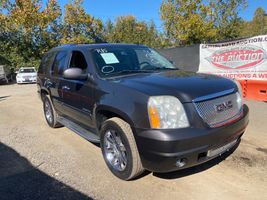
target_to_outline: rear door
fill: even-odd
[[[50,70],[48,73],[51,75],[46,77],[45,78],[44,83],[45,87],[49,89],[50,90],[51,98],[53,102],[53,104],[58,113],[62,115],[66,114],[65,111],[62,106],[63,102],[62,96],[61,83],[62,75],[65,68],[67,67],[68,63],[68,51],[62,51],[64,50],[56,52],[55,53],[56,55]]]
[[[56,52],[50,52],[43,56],[43,57],[40,65],[38,69],[37,76],[37,86],[39,89],[40,92],[41,87],[47,86],[44,84],[47,84],[49,77],[51,76],[50,71],[54,61]]]

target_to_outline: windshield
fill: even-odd
[[[19,73],[34,73],[35,71],[35,69],[34,68],[31,68],[27,69],[21,69],[20,68]]]
[[[154,50],[147,47],[130,46],[120,47],[114,47],[110,46],[112,47],[108,47],[93,49],[92,52],[93,58],[96,64],[99,73],[102,77],[118,75],[123,73],[125,74],[134,73],[151,72],[157,70],[166,70],[177,69],[169,61]]]

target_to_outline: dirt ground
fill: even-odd
[[[247,199],[260,200],[267,199],[267,102],[246,101],[250,108],[250,123],[241,143],[237,150],[229,156],[225,156],[196,167],[172,173],[165,174],[145,173],[143,177],[129,182],[119,180],[109,172],[102,158],[101,152],[99,147],[85,140],[66,128],[52,129],[46,124],[42,110],[42,103],[38,98],[35,85],[0,85],[0,199],[103,199],[115,200],[120,199],[181,199],[185,200],[202,199]]]

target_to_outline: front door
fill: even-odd
[[[93,92],[91,82],[87,80],[75,80],[65,79],[61,77],[59,89],[61,90],[61,96],[63,103],[63,108],[65,111],[65,117],[70,119],[74,121],[87,128],[93,128],[92,119],[93,101]],[[83,52],[78,50],[76,50],[71,52],[71,58],[68,65],[68,68],[78,68],[82,69],[85,74],[88,74],[88,65]]]

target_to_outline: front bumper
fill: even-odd
[[[208,156],[208,150],[216,149],[236,140],[236,146],[239,144],[241,137],[245,130],[249,121],[248,117],[249,111],[248,107],[244,104],[243,111],[243,116],[238,120],[230,124],[216,128],[196,128],[192,127],[181,129],[155,130],[149,129],[150,130],[135,129],[136,133],[136,140],[143,167],[150,171],[157,172],[169,172],[197,165],[217,157],[219,155]],[[185,161],[185,165],[181,167],[176,166],[179,159]]]
[[[16,82],[19,83],[36,83],[37,79],[35,78],[16,78]]]

